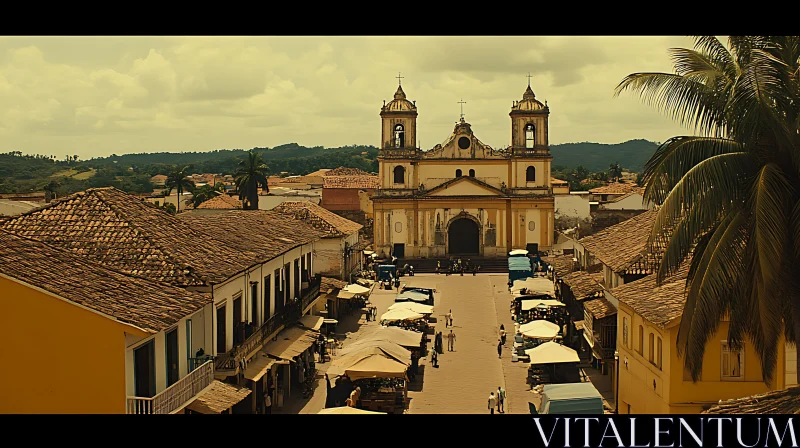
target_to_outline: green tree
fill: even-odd
[[[191,168],[191,164],[182,168],[174,166],[167,175],[167,179],[165,182],[166,196],[170,195],[173,189],[176,190],[178,198],[176,202],[178,205],[176,213],[180,212],[180,204],[182,197],[183,191],[192,191],[195,187],[193,182],[188,177],[188,172]]]
[[[258,202],[259,186],[268,192],[267,173],[269,169],[267,165],[264,164],[260,154],[253,151],[249,151],[247,159],[240,161],[240,168],[234,176],[236,189],[239,193],[239,197],[243,202],[243,208],[246,210],[258,210]]]
[[[209,184],[199,187],[192,191],[193,196],[192,201],[193,206],[196,208],[201,204],[214,197],[224,192],[224,184],[218,183],[213,186]]]
[[[619,179],[622,175],[622,169],[618,162],[614,162],[616,163],[612,163],[609,165],[608,176],[613,179],[616,183]]]
[[[690,259],[686,287],[687,297],[679,330],[677,348],[696,382],[700,376],[705,345],[726,315],[730,318],[728,340],[734,349],[740,349],[746,337],[759,354],[765,380],[770,381],[775,372],[780,335],[795,343],[800,335],[800,277],[795,273],[800,261],[800,66],[800,36],[731,36],[727,46],[712,36],[695,37],[695,49],[670,49],[676,73],[635,73],[626,77],[616,88],[616,95],[627,90],[638,92],[644,101],[663,110],[683,125],[694,127],[697,136],[677,136],[663,143],[647,163],[643,175],[646,201],[660,205],[649,243],[651,248],[660,242],[666,248],[657,273],[659,283]]]

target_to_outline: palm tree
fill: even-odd
[[[610,163],[608,173],[609,177],[614,179],[614,181],[618,181],[619,179],[622,175],[622,169],[617,161],[616,163]]]
[[[258,190],[259,186],[268,191],[267,173],[269,169],[262,159],[260,154],[251,150],[248,154],[248,158],[239,162],[240,168],[234,176],[236,189],[239,193],[239,197],[243,202],[243,208],[246,210],[258,210]]]
[[[764,380],[771,381],[774,374],[781,335],[794,344],[800,335],[800,278],[795,271],[800,259],[800,36],[730,36],[727,46],[712,36],[695,37],[695,49],[671,49],[675,73],[637,73],[627,76],[616,88],[616,94],[630,89],[684,125],[694,127],[697,136],[677,136],[661,144],[642,172],[646,201],[660,206],[649,242],[651,248],[660,243],[666,248],[657,273],[659,283],[677,271],[680,265],[688,261],[687,296],[676,345],[695,381],[699,379],[705,347],[723,318],[729,318],[728,340],[733,349],[741,349],[746,337],[760,356]]]
[[[213,186],[209,185],[204,185],[198,188],[195,188],[192,192],[193,195],[192,200],[193,207],[197,208],[201,204],[206,201],[220,194],[224,193],[224,184],[218,183]]]
[[[191,168],[191,165],[179,168],[175,165],[167,175],[167,179],[165,182],[166,192],[165,196],[169,196],[174,188],[177,193],[177,208],[176,213],[180,212],[180,202],[184,191],[193,191],[195,187],[193,181],[188,178],[188,172]]]

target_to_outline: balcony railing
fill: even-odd
[[[288,302],[282,313],[277,313],[271,317],[252,334],[244,340],[242,344],[235,346],[232,350],[225,354],[218,355],[215,362],[216,369],[220,371],[234,371],[242,359],[259,349],[273,333],[282,326],[291,324],[299,320],[304,309],[312,303],[319,296],[321,280],[321,276],[315,276],[309,283],[309,287],[304,289],[299,300]]]
[[[214,365],[213,361],[208,361],[163,391],[152,398],[132,397],[127,397],[127,414],[170,414],[180,409],[212,383],[214,379]]]

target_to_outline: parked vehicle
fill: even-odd
[[[531,413],[546,414],[604,414],[604,407],[602,397],[592,383],[588,382],[579,382],[581,383],[549,384],[543,386],[541,405],[537,408],[531,404],[530,408]]]
[[[420,292],[428,296],[428,300],[423,304],[427,305],[434,306],[434,294],[436,291],[435,289],[418,287],[412,286],[403,286],[401,292],[411,291],[415,291]]]

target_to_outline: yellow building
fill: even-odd
[[[501,149],[494,149],[480,141],[462,115],[449,138],[444,143],[424,152],[417,144],[417,106],[407,99],[402,87],[398,87],[393,99],[381,108],[382,134],[379,158],[380,188],[373,197],[375,249],[380,254],[393,254],[399,258],[442,257],[448,255],[503,256],[513,248],[526,248],[532,251],[549,249],[553,243],[554,201],[550,175],[552,158],[549,151],[548,132],[549,107],[537,100],[529,84],[521,101],[514,101],[511,112],[511,146]]]
[[[727,343],[728,322],[721,322],[718,330],[706,345],[701,380],[695,383],[684,366],[684,359],[678,356],[676,346],[678,330],[685,301],[684,295],[685,273],[657,288],[653,274],[606,292],[614,300],[618,300],[617,349],[619,356],[619,380],[618,405],[619,413],[649,414],[698,413],[715,405],[721,400],[727,400],[785,388],[784,370],[779,367],[785,363],[783,343],[779,350],[778,368],[772,385],[763,383],[760,359],[751,343],[745,342],[743,351],[732,351]]]
[[[178,323],[180,319],[200,309],[211,301],[210,297],[112,271],[62,250],[0,230],[0,340],[7,341],[4,348],[5,367],[0,370],[0,413],[83,413],[126,414],[127,378],[137,373],[127,358],[136,344]],[[137,378],[137,383],[152,383],[149,378]]]

